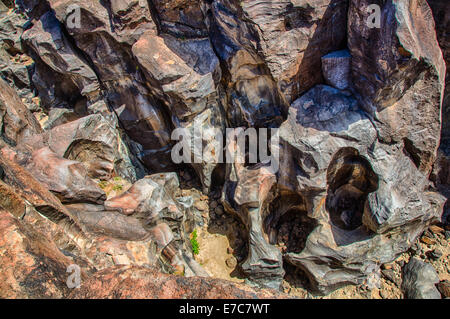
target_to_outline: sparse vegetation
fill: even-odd
[[[116,191],[121,191],[123,188],[124,187],[120,184],[116,184],[113,186],[113,190]]]
[[[197,231],[195,230],[191,233],[190,240],[191,244],[194,255],[198,255],[199,253],[199,244],[197,240]]]
[[[101,189],[105,189],[108,185],[108,182],[106,181],[100,181],[98,184],[98,185]]]

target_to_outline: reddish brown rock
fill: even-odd
[[[41,132],[41,127],[37,121],[18,96],[16,92],[2,79],[0,79],[0,137],[10,144],[15,144],[21,141],[22,139]]]
[[[60,199],[63,203],[84,202],[89,202],[101,204],[106,200],[106,195],[94,181],[88,177],[87,169],[79,162],[63,158],[54,153],[47,147],[35,151],[31,154],[31,158],[28,158],[25,166],[34,177],[42,183]]]
[[[66,206],[77,219],[82,226],[86,233],[92,233],[101,236],[106,236],[123,240],[136,241],[145,240],[149,235],[140,222],[140,221],[132,217],[126,216],[114,211],[105,211],[102,206],[91,205],[87,204],[75,204]]]
[[[450,298],[450,282],[447,280],[443,281],[442,281],[437,285],[438,289],[444,297],[449,298]]]
[[[0,180],[0,208],[7,210],[15,216],[19,218],[24,215],[26,209],[26,205],[22,197],[11,187]]]
[[[69,219],[71,223],[76,223],[67,210],[61,203],[58,198],[54,195],[41,183],[33,177],[31,173],[20,165],[18,161],[16,152],[7,146],[6,146],[0,149],[0,165],[3,169],[6,175],[6,182],[15,189],[15,191],[19,194],[38,210],[40,212],[53,220],[58,221],[67,218]]]
[[[114,173],[132,181],[136,180],[136,172],[130,161],[129,152],[114,124],[100,114],[94,114],[56,127],[39,135],[35,135],[25,139],[18,145],[18,149],[25,153],[31,153],[42,148],[47,147],[53,152],[60,157],[80,162],[85,166],[87,173],[90,177],[106,180],[111,178]]]
[[[20,222],[4,210],[0,210],[0,267],[2,270],[0,274],[0,298],[64,298],[69,292],[66,282],[68,276],[67,267],[73,263],[71,260],[62,254],[51,240],[45,234],[38,232],[32,227],[24,222]]]
[[[174,191],[178,186],[179,184],[177,175],[173,173],[168,173],[166,174],[158,174],[152,175],[138,181],[125,193],[116,197],[110,199],[105,202],[105,208],[108,210],[118,211],[126,215],[137,214],[145,214],[150,219],[157,217],[159,212],[166,207],[170,210],[175,210],[177,209],[173,200]]]
[[[256,290],[248,287],[217,279],[193,277],[188,278],[171,275],[162,274],[154,269],[138,267],[114,267],[99,272],[86,281],[79,290],[73,291],[68,298],[82,299],[89,298],[102,298],[127,299],[131,298],[148,299],[236,299],[285,298],[286,296],[278,292],[271,290],[260,289]]]

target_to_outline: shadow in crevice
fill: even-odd
[[[293,7],[291,14],[286,14],[285,21],[286,29],[307,26],[317,23],[314,34],[310,38],[308,45],[304,52],[302,61],[294,78],[294,81],[299,84],[294,86],[291,95],[293,101],[317,84],[324,83],[322,72],[316,71],[321,69],[321,57],[331,52],[339,50],[345,49],[347,40],[346,36],[347,24],[347,16],[348,6],[347,1],[339,0],[331,0],[321,19],[317,21],[311,21],[309,4],[307,8],[301,8]],[[327,43],[324,38],[324,37],[329,38]]]
[[[346,245],[355,242],[364,240],[370,237],[370,231],[366,230],[363,224],[363,219],[364,207],[369,193],[375,192],[378,188],[378,177],[373,170],[368,160],[359,154],[357,150],[350,147],[341,149],[337,152],[330,163],[327,174],[328,192],[326,203],[326,209],[329,214],[332,226],[332,230],[335,240],[338,245]]]
[[[311,233],[318,225],[316,220],[308,216],[304,199],[297,193],[287,193],[281,194],[269,205],[269,214],[264,220],[264,231],[268,237],[268,242],[272,245],[276,245],[280,247],[283,254],[288,253],[301,253],[305,247],[308,237]]]

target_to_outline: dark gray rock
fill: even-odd
[[[435,270],[432,265],[424,262],[416,258],[411,258],[408,264],[404,266],[402,275],[403,279],[402,284],[402,289],[408,299],[441,299],[441,295],[435,285],[439,282],[439,278]]]
[[[351,75],[351,56],[348,50],[342,50],[330,53],[322,57],[322,70],[326,83],[338,89],[343,90],[348,89],[350,85]]]

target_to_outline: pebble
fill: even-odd
[[[199,210],[201,211],[205,211],[208,210],[208,206],[206,202],[202,201],[197,201],[196,203],[195,201],[194,207]]]
[[[427,256],[431,259],[433,260],[437,260],[442,257],[443,253],[438,249],[434,249],[434,250],[427,252]]]
[[[444,231],[444,229],[436,225],[433,225],[429,227],[429,229],[432,233],[436,234],[443,233]]]
[[[213,209],[214,209],[219,206],[218,205],[217,201],[212,201],[210,204],[210,208]]]
[[[229,258],[225,260],[227,261],[225,261],[228,268],[232,269],[236,268],[237,264],[237,262],[236,258],[232,257]]]
[[[422,236],[421,238],[421,242],[428,245],[435,245],[436,243],[436,241],[435,240],[430,238],[426,236]]]

